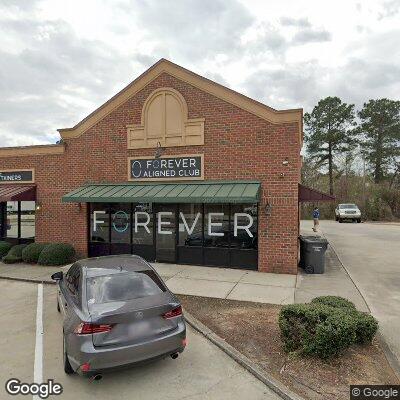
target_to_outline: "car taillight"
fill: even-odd
[[[183,315],[182,314],[182,307],[180,306],[176,308],[163,314],[163,318],[168,319]]]
[[[114,325],[106,324],[95,324],[84,322],[82,322],[75,328],[74,333],[80,335],[99,333],[110,332],[113,326]]]

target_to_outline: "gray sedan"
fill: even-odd
[[[61,272],[53,273],[52,278],[58,282],[57,308],[63,315],[63,351],[64,369],[67,374],[76,372],[82,375],[101,379],[103,371],[119,368],[154,359],[170,356],[174,359],[183,351],[186,345],[186,329],[180,302],[167,288],[155,270],[141,257],[128,255],[92,258],[81,260],[72,265],[65,275]]]

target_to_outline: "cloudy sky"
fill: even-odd
[[[53,143],[59,138],[56,129],[74,125],[159,59],[163,57],[278,109],[303,107],[308,112],[321,97],[335,95],[360,107],[367,99],[383,97],[399,99],[400,87],[400,0],[325,1],[315,0],[98,0],[0,0],[0,147],[18,145]]]

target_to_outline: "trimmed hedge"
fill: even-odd
[[[22,253],[23,249],[28,245],[26,244],[19,244],[11,247],[11,248],[5,257],[1,258],[3,262],[8,264],[20,262],[22,261]]]
[[[357,310],[354,304],[350,301],[344,298],[337,296],[321,296],[315,298],[310,302],[314,303],[323,304],[329,306],[337,308],[348,308],[353,310]]]
[[[366,344],[371,342],[375,335],[378,329],[378,321],[371,315],[366,313],[358,312],[356,318],[357,318],[356,325],[356,343],[361,344]]]
[[[4,241],[0,241],[0,259],[6,255],[8,253],[12,246],[10,243]]]
[[[297,304],[285,306],[281,309],[279,320],[280,331],[286,352],[297,352],[304,355],[310,355],[325,359],[338,355],[346,348],[353,344],[363,344],[371,342],[378,329],[378,323],[373,316],[357,311],[353,303],[339,297],[325,296],[306,304]]]
[[[43,250],[47,245],[48,244],[40,243],[32,243],[23,249],[22,254],[22,260],[27,263],[37,263],[40,255]]]
[[[75,251],[73,247],[69,244],[59,243],[53,243],[45,246],[40,255],[38,259],[38,264],[45,265],[62,265],[67,264],[73,261],[75,255]]]

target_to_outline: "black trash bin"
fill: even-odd
[[[300,266],[308,273],[320,274],[324,273],[325,267],[325,253],[328,245],[328,241],[326,239],[319,236],[300,236]]]

